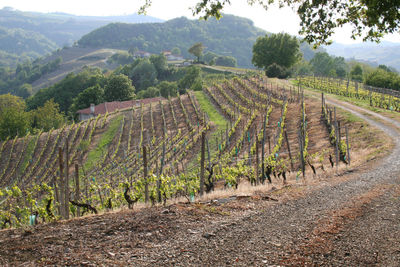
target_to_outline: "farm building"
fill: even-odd
[[[151,56],[151,53],[144,51],[139,51],[141,50],[134,52],[133,56],[136,58],[147,58]]]
[[[113,112],[113,111],[125,109],[137,106],[139,106],[141,103],[146,104],[154,102],[158,102],[164,99],[161,97],[157,97],[153,98],[149,98],[137,100],[119,101],[107,102],[96,105],[92,104],[88,108],[77,111],[77,114],[79,114],[79,119],[80,121],[87,120],[98,115],[105,114],[108,112]]]

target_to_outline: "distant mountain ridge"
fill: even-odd
[[[0,10],[0,65],[15,67],[15,62],[10,61],[11,58],[17,58],[21,56],[33,58],[47,54],[63,46],[69,46],[86,34],[95,29],[113,22],[140,23],[157,22],[162,22],[162,20],[157,18],[135,14],[130,15],[102,17],[79,16],[63,13],[51,13],[25,12],[6,7]]]
[[[14,28],[20,28],[26,30],[38,32],[57,44],[59,46],[69,45],[78,40],[84,35],[95,29],[112,22],[137,23],[162,22],[162,20],[157,18],[135,14],[130,15],[102,17],[96,16],[80,16],[64,13],[51,13],[25,12],[7,8],[0,9],[0,26],[11,29]]]
[[[328,53],[337,56],[341,56],[347,59],[351,59],[360,60],[376,66],[382,64],[393,67],[400,71],[400,43],[396,43],[384,41],[378,44],[369,42],[365,43],[353,44],[347,44],[333,43],[332,45],[324,47]]]

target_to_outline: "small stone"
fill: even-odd
[[[204,233],[202,236],[205,238],[209,239],[209,238],[217,236],[215,234],[209,233]]]

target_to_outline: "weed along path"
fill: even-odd
[[[327,98],[327,103],[350,112],[383,131],[393,141],[393,148],[387,156],[340,172],[315,183],[308,181],[276,189],[268,185],[255,188],[251,194],[241,196],[239,192],[231,191],[230,196],[192,204],[180,203],[136,210],[123,211],[40,225],[33,228],[23,228],[0,231],[0,266],[45,266],[49,265],[66,266],[76,265],[89,266],[268,266],[272,265],[295,266],[313,265],[346,266],[400,266],[400,130],[399,123],[390,119],[383,119],[358,107]]]

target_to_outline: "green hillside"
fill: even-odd
[[[49,53],[58,48],[56,44],[43,35],[37,32],[25,30],[20,28],[8,29],[0,26],[0,49],[8,53],[13,54],[21,54],[27,52],[31,52],[31,54],[43,55]]]
[[[231,15],[225,15],[221,20],[211,19],[206,21],[202,20],[190,20],[184,17],[173,19],[163,23],[129,24],[115,23],[99,28],[84,36],[78,42],[79,46],[88,47],[97,47],[127,49],[134,47],[146,51],[153,53],[159,53],[164,50],[169,50],[175,47],[180,48],[184,57],[191,57],[187,51],[195,42],[202,42],[207,50],[221,55],[234,56],[237,60],[240,67],[251,67],[252,47],[257,37],[267,34],[266,32],[254,26],[251,20]]]
[[[147,23],[148,22],[161,22],[161,20],[151,17],[134,14],[122,16],[102,17],[78,16],[62,13],[49,13],[27,12],[20,11],[5,7],[6,8],[0,9],[0,66],[16,67],[17,64],[28,59],[33,59],[47,54],[63,46],[70,46],[84,35],[97,28],[112,22]]]

